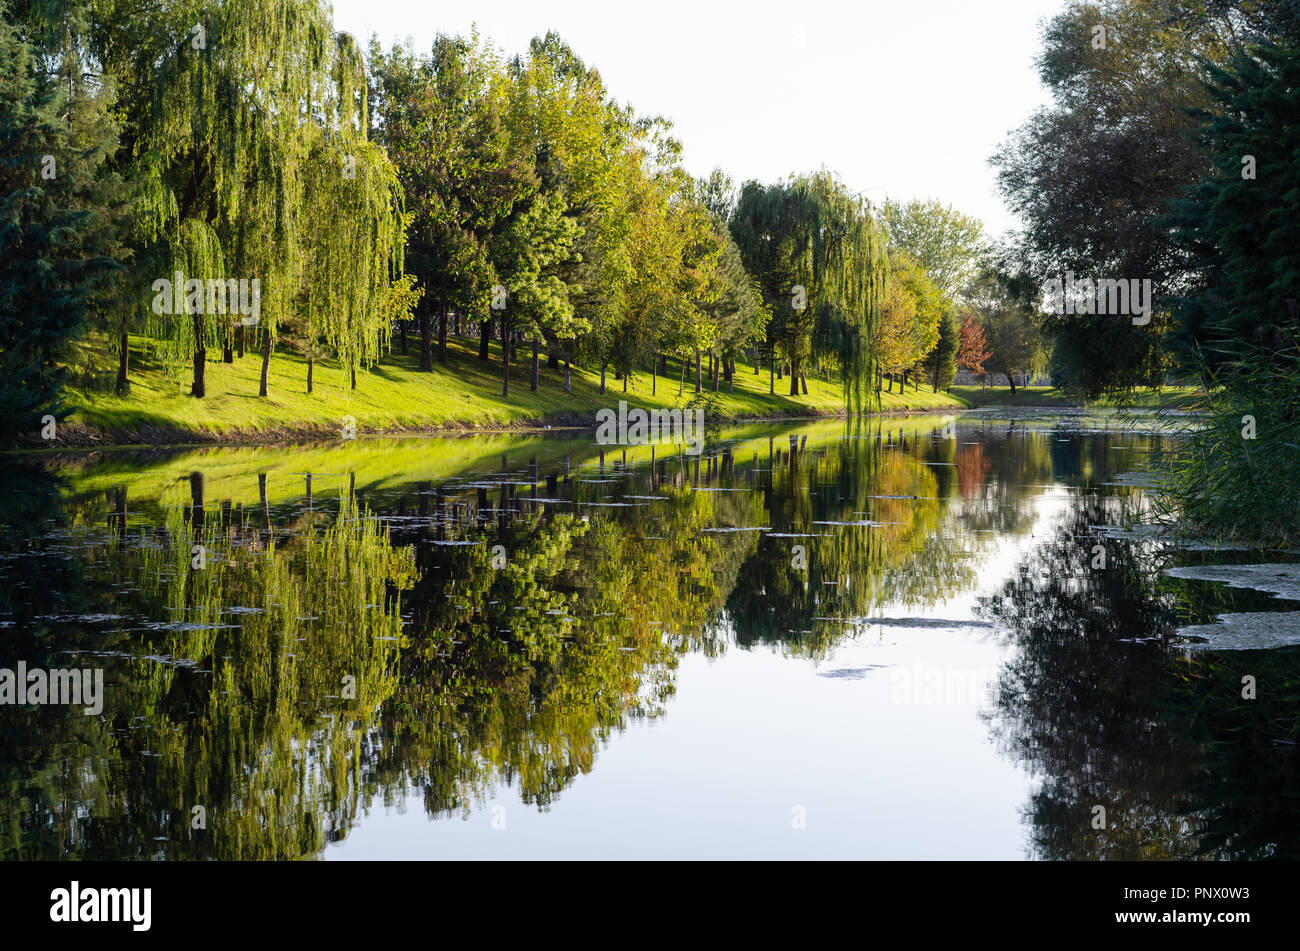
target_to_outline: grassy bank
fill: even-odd
[[[1167,387],[1159,391],[1147,388],[1136,390],[1122,400],[1107,399],[1091,402],[1049,386],[1016,387],[1014,395],[1007,386],[982,387],[971,385],[952,386],[949,392],[972,407],[993,406],[1062,408],[1105,407],[1186,409],[1201,405],[1204,396],[1199,389],[1184,387]]]
[[[609,447],[597,445],[591,432],[563,433],[477,433],[429,440],[397,437],[377,437],[352,441],[281,446],[200,446],[166,454],[147,450],[71,452],[53,458],[54,467],[67,481],[74,495],[103,499],[106,491],[127,486],[133,513],[159,515],[153,506],[181,506],[191,501],[190,473],[202,471],[207,497],[242,505],[259,504],[263,490],[270,504],[295,501],[306,493],[310,473],[310,490],[322,499],[352,488],[366,492],[392,490],[422,482],[438,485],[456,478],[506,472],[525,479],[531,465],[540,462],[545,473],[563,461],[577,473],[598,471],[601,464],[632,466],[649,464],[653,458],[670,460],[673,466],[692,464],[693,458],[671,443]],[[774,445],[778,451],[797,435],[805,450],[830,445],[844,436],[842,421],[822,420],[727,427],[723,432],[735,459],[767,458]],[[933,432],[942,426],[942,415],[918,415],[878,422],[895,438]]]
[[[654,379],[645,371],[626,383],[609,375],[606,394],[599,393],[599,369],[573,367],[571,392],[564,392],[564,370],[542,367],[539,391],[530,392],[531,352],[521,347],[511,375],[509,396],[502,396],[500,350],[495,346],[487,363],[479,360],[472,340],[451,340],[446,365],[436,364],[433,373],[420,373],[414,344],[409,355],[394,353],[373,369],[358,374],[356,391],[349,389],[347,374],[331,361],[316,363],[313,394],[306,393],[306,363],[298,354],[282,349],[271,360],[268,398],[257,397],[261,355],[251,353],[228,364],[209,361],[206,370],[207,395],[201,400],[188,396],[189,376],[169,377],[150,351],[150,341],[133,338],[131,395],[122,398],[112,394],[113,357],[92,342],[78,362],[99,372],[80,372],[67,396],[74,413],[60,431],[61,442],[151,443],[182,440],[263,441],[299,435],[339,434],[344,416],[353,416],[358,433],[506,427],[546,423],[590,424],[598,408],[616,406],[621,399],[646,408],[680,406],[695,393],[691,369],[679,396],[681,364],[670,360],[668,375]],[[808,395],[788,396],[789,379],[776,381],[776,394],[768,394],[768,374],[738,365],[733,391],[724,380],[717,395],[705,387],[722,419],[820,416],[843,413],[843,394],[838,381],[808,378]],[[923,387],[918,391],[882,394],[883,411],[964,409],[963,399]]]

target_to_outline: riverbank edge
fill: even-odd
[[[273,426],[255,430],[236,428],[209,431],[186,427],[156,426],[116,429],[75,422],[60,424],[57,438],[50,440],[29,437],[19,444],[1,449],[3,453],[62,451],[70,449],[115,449],[202,446],[268,446],[341,439],[339,423],[315,423]],[[518,419],[505,424],[497,421],[455,421],[392,427],[356,427],[356,437],[444,436],[555,430],[594,430],[597,425],[596,414],[579,412]],[[716,416],[713,421],[725,425],[742,425],[754,423],[806,422],[849,418],[846,410],[826,411],[812,409],[799,414]],[[894,417],[920,415],[943,415],[966,411],[970,406],[943,406],[885,409],[864,414],[864,418]]]

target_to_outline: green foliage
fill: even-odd
[[[972,298],[985,330],[989,355],[984,362],[984,371],[1005,375],[1013,393],[1016,387],[1016,377],[1040,371],[1044,368],[1047,352],[1044,339],[1037,322],[1037,286],[1023,273],[1010,272],[995,267],[984,272],[972,289]]]
[[[790,363],[791,393],[798,393],[801,369],[809,357],[831,356],[839,362],[849,412],[861,412],[872,395],[877,362],[870,343],[879,326],[889,270],[883,234],[870,213],[868,205],[825,170],[769,186],[749,181],[741,190],[731,230],[747,266],[761,288],[772,318],[768,326],[768,344],[779,349]]]
[[[370,78],[375,100],[375,135],[395,165],[411,218],[405,261],[427,290],[420,313],[423,369],[432,369],[430,321],[433,302],[441,303],[443,320],[448,308],[486,318],[491,289],[498,280],[489,243],[518,204],[537,192],[532,162],[512,153],[507,129],[502,121],[503,77],[495,56],[476,41],[438,35],[427,58],[417,57],[409,46],[395,46],[386,54],[372,38],[370,56]],[[445,360],[445,346],[440,346],[440,360]]]
[[[1295,350],[1278,339],[1279,333],[1300,331],[1300,159],[1300,50],[1266,46],[1237,54],[1230,69],[1212,69],[1213,110],[1200,113],[1206,124],[1203,135],[1214,164],[1214,171],[1192,189],[1173,217],[1181,240],[1193,257],[1198,280],[1178,308],[1180,338],[1184,345],[1203,354],[1213,377],[1224,382],[1242,362],[1262,360],[1294,366]]]
[[[946,389],[952,384],[957,372],[957,361],[960,345],[961,320],[957,307],[946,301],[940,311],[940,320],[936,345],[924,359],[922,365],[926,374],[935,390]]]
[[[303,324],[320,332],[352,367],[374,361],[384,338],[380,309],[373,306],[400,272],[404,238],[400,196],[386,154],[367,145],[368,113],[363,61],[351,37],[333,33],[327,9],[317,0],[226,0],[201,14],[178,2],[158,11],[117,10],[128,23],[149,16],[156,28],[135,33],[136,48],[119,48],[110,37],[91,34],[106,69],[118,70],[134,91],[121,103],[135,148],[129,173],[141,186],[139,223],[134,241],[145,278],[170,280],[178,263],[185,277],[224,277],[261,282],[259,329],[273,342],[280,324]],[[240,323],[233,315],[179,314],[154,322],[174,367],[193,356],[194,395],[204,395],[203,369],[208,344],[232,345]],[[325,295],[331,296],[329,321],[321,317]],[[308,313],[298,320],[304,294]]]
[[[791,396],[809,395],[808,374],[838,363],[847,405],[856,413],[876,398],[874,344],[888,271],[884,231],[866,202],[824,170],[769,187],[751,183],[739,195],[721,170],[696,183],[687,173],[667,118],[639,115],[615,99],[599,74],[553,33],[533,39],[525,53],[509,58],[477,37],[438,36],[427,54],[401,44],[386,51],[372,38],[366,58],[351,36],[336,31],[322,0],[220,0],[214,6],[171,0],[147,7],[116,0],[84,4],[13,0],[23,31],[41,45],[27,71],[51,89],[67,87],[64,114],[96,193],[80,193],[76,206],[99,221],[100,258],[122,267],[114,282],[68,297],[62,340],[75,341],[77,358],[118,357],[117,399],[131,400],[131,383],[160,361],[176,383],[188,375],[190,395],[207,398],[209,353],[232,365],[250,345],[262,349],[258,395],[267,396],[279,340],[306,357],[309,395],[316,366],[337,365],[355,390],[358,372],[377,365],[389,350],[392,329],[418,321],[421,370],[432,373],[435,322],[439,362],[448,362],[450,321],[481,323],[480,359],[488,359],[492,326],[501,331],[505,396],[516,342],[548,349],[551,368],[563,358],[614,368],[628,385],[650,364],[705,355],[733,387],[736,357],[760,339],[789,366]],[[978,224],[944,206],[914,204],[901,208],[892,225],[899,244],[916,243],[933,287],[961,275],[961,250],[979,240]],[[52,403],[53,388],[20,368],[17,344],[8,351],[14,420]],[[938,306],[919,287],[912,369],[941,337]],[[55,378],[70,357],[51,344],[42,351],[36,376]],[[255,319],[228,299],[230,281],[256,293]],[[98,384],[93,371],[80,380],[83,396]],[[793,306],[795,284],[807,303]]]
[[[1041,285],[1070,271],[1080,277],[1153,281],[1156,313],[1149,324],[1139,327],[1113,315],[1060,315],[1044,319],[1068,381],[1090,397],[1161,383],[1169,365],[1161,339],[1169,328],[1169,298],[1186,285],[1189,260],[1162,219],[1172,200],[1204,173],[1205,161],[1195,136],[1190,110],[1207,105],[1203,61],[1223,57],[1227,48],[1215,22],[1171,21],[1150,2],[1072,0],[1063,11],[1046,22],[1038,66],[1053,101],[1016,130],[993,158],[1004,198],[1026,223],[1017,248],[1021,268]],[[1094,27],[1106,26],[1105,47],[1094,45]]]
[[[903,203],[886,198],[880,216],[886,230],[890,246],[903,250],[924,270],[930,281],[951,299],[955,299],[975,275],[979,260],[985,249],[985,236],[982,222],[936,200],[925,201],[915,200]]]
[[[1300,534],[1300,330],[1300,93],[1300,52],[1268,44],[1237,55],[1230,69],[1215,69],[1212,89],[1218,107],[1207,119],[1206,136],[1216,169],[1180,204],[1176,220],[1186,243],[1196,255],[1198,283],[1179,305],[1180,335],[1208,387],[1209,426],[1190,434],[1188,446],[1175,467],[1171,496],[1192,524],[1206,532],[1289,544]],[[1248,177],[1241,157],[1249,155],[1257,161],[1256,177]]]
[[[45,414],[61,419],[69,412],[61,405],[69,343],[86,327],[88,313],[107,307],[123,253],[119,235],[123,212],[120,182],[105,169],[117,145],[116,128],[107,113],[111,90],[61,82],[58,74],[40,68],[47,58],[21,38],[19,28],[4,15],[0,20],[0,209],[0,438],[38,430]],[[72,70],[76,50],[63,49],[53,58],[63,70]]]

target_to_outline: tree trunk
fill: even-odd
[[[118,372],[114,391],[119,395],[125,396],[130,392],[129,369],[129,335],[125,332],[120,335],[119,345],[120,349]]]
[[[421,339],[420,372],[432,372],[432,321],[429,306],[421,304],[419,318]]]
[[[571,365],[568,360],[564,360],[564,367],[565,381],[564,386],[565,392],[571,392]]]
[[[269,392],[269,367],[273,346],[272,336],[268,329],[265,333],[265,337],[262,363],[260,375],[259,392],[259,397],[267,397]]]
[[[241,323],[237,329],[236,334],[237,355],[241,360],[245,355],[245,345],[246,329],[245,325]]]
[[[790,388],[789,395],[794,396],[799,396],[799,373],[796,361],[792,358],[790,369]]]
[[[201,533],[204,524],[205,494],[204,476],[202,472],[191,472],[189,477],[191,496],[191,522],[196,534]]]
[[[603,395],[606,391],[606,375],[607,361],[602,358],[601,365],[600,383],[599,392]]]
[[[681,366],[678,397],[680,398],[684,389],[684,383],[686,371],[686,359],[681,359]]]
[[[776,362],[775,347],[770,351],[769,370],[769,395],[774,395],[774,389],[776,369]]]
[[[445,365],[447,361],[447,345],[448,325],[449,321],[448,316],[448,306],[445,297],[442,303],[439,323],[438,340],[438,363]]]
[[[536,392],[539,386],[540,359],[539,342],[535,337],[532,344],[532,360],[530,390]]]
[[[202,315],[196,314],[192,317],[196,342],[196,346],[193,356],[193,375],[191,395],[202,399],[205,395],[205,371],[206,357],[204,320]]]
[[[310,355],[307,359],[306,392],[310,395],[313,391],[313,382],[314,360]]]
[[[503,315],[501,319],[502,348],[503,352],[503,385],[502,396],[508,396],[510,364],[509,329],[509,320]]]
[[[695,351],[695,391],[697,394],[702,392],[702,359],[700,350],[697,348]]]
[[[652,382],[652,395],[657,395],[657,376],[658,378],[661,362],[661,356],[657,351],[653,357]]]
[[[1016,387],[1013,374],[1007,373],[1006,375],[1010,389],[1010,394],[1013,399],[1015,397]]]
[[[350,387],[354,392],[357,387],[357,379],[355,366],[350,367]]]
[[[809,391],[808,390],[806,379],[806,376],[802,371],[799,376],[803,395],[807,396]]]
[[[485,362],[489,360],[489,356],[490,342],[492,330],[492,317],[487,317],[482,322],[480,326],[480,341],[478,359]]]
[[[223,355],[222,362],[228,364],[233,364],[234,360],[234,353],[232,343],[228,338],[223,344]]]

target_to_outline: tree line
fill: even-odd
[[[3,298],[0,400],[5,427],[18,433],[69,413],[60,400],[72,364],[113,355],[118,395],[130,393],[134,356],[159,361],[196,399],[206,396],[208,365],[261,354],[259,396],[268,396],[270,362],[278,349],[302,356],[308,393],[317,361],[337,360],[351,380],[395,349],[417,348],[420,371],[446,363],[450,335],[477,335],[480,361],[499,351],[504,395],[521,346],[531,353],[531,389],[539,388],[542,354],[552,369],[586,366],[625,381],[650,370],[652,388],[674,358],[697,391],[733,383],[739,359],[768,374],[769,392],[807,393],[807,373],[837,374],[855,411],[908,380],[948,387],[959,361],[978,372],[994,337],[988,314],[1008,311],[979,221],[935,201],[871,203],[825,169],[770,183],[734,183],[721,169],[700,180],[688,174],[668,119],[638,113],[614,97],[600,75],[554,33],[533,39],[526,51],[508,57],[479,36],[438,36],[428,51],[371,40],[366,48],[335,28],[320,0],[166,0],[145,10],[118,0],[5,0],[0,28],[0,129],[7,159],[0,171],[0,294]]]

